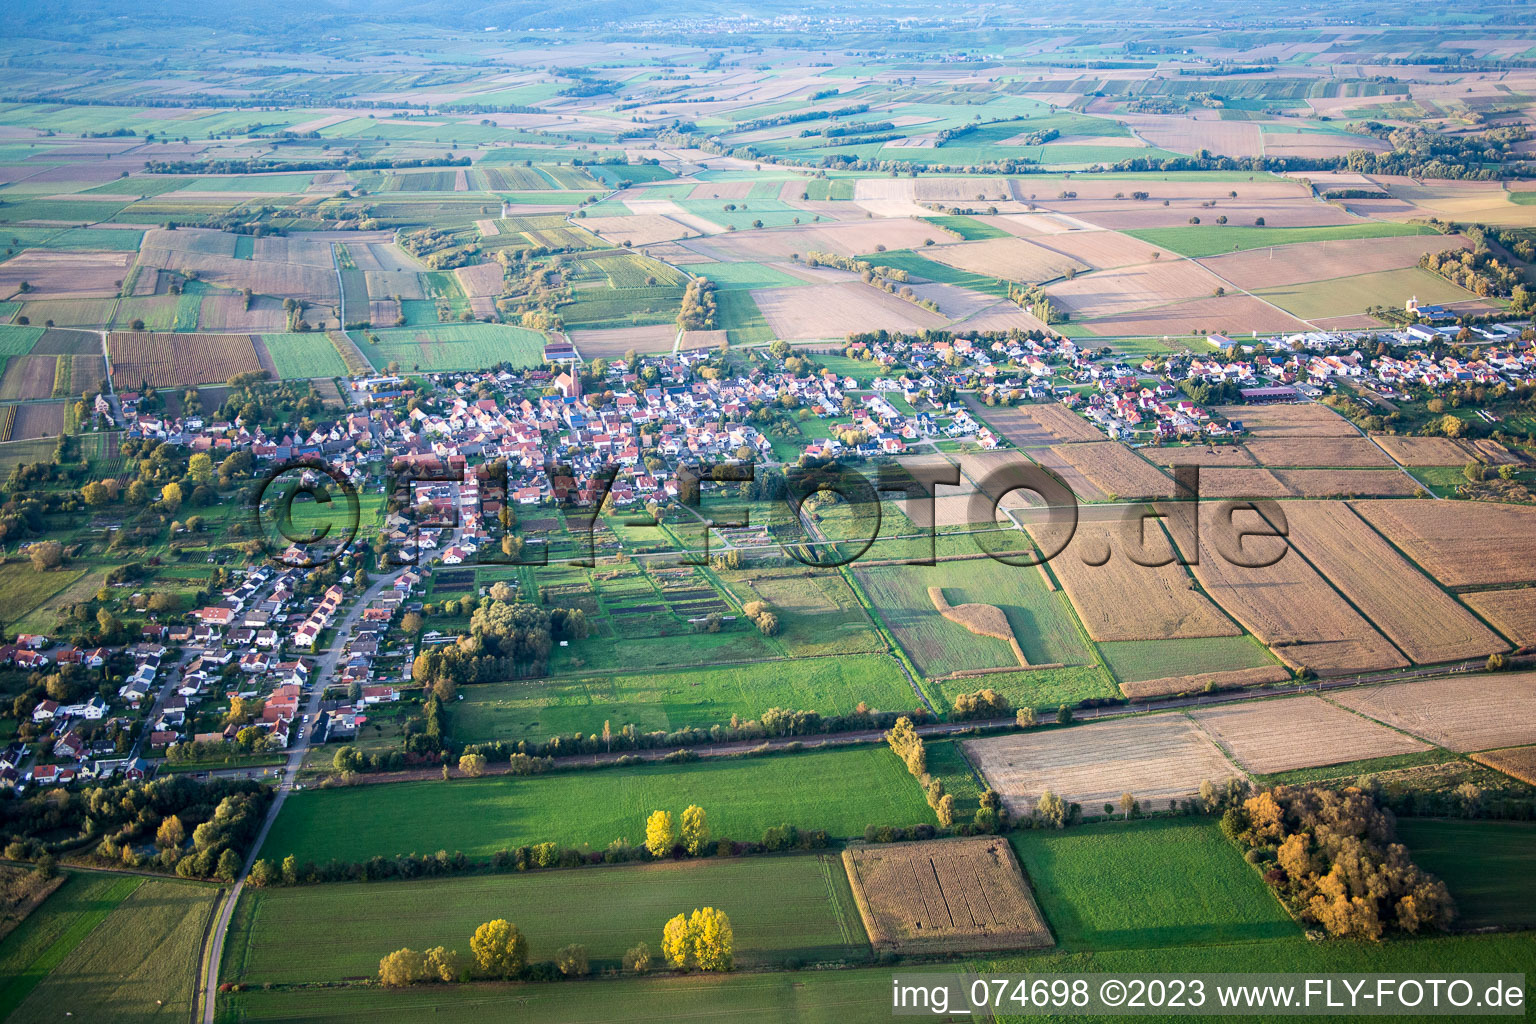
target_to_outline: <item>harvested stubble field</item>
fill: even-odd
[[[603,358],[618,358],[631,349],[641,353],[649,352],[670,351],[676,340],[677,330],[674,324],[659,324],[617,328],[576,330],[569,331],[569,339],[584,359]]]
[[[941,327],[948,321],[943,317],[862,282],[852,281],[846,283],[754,290],[749,292],[777,339],[841,338],[852,332],[880,329],[914,332]]]
[[[1051,451],[1075,468],[1112,499],[1168,497],[1174,493],[1174,481],[1122,443],[1106,441],[1087,444],[1066,444],[1052,447]]]
[[[57,251],[28,249],[0,264],[0,298],[17,292],[24,281],[29,285],[28,299],[46,299],[108,297],[116,295],[134,257],[129,252]]]
[[[1245,446],[1248,452],[1258,463],[1267,467],[1305,467],[1350,468],[1391,467],[1393,463],[1376,444],[1364,437],[1328,437],[1324,438],[1261,438],[1247,442]]]
[[[1419,482],[1399,470],[1284,469],[1274,471],[1275,476],[1291,495],[1310,498],[1398,497],[1413,497],[1423,495],[1426,491]]]
[[[1201,262],[1215,273],[1243,289],[1271,288],[1413,267],[1423,253],[1472,246],[1468,240],[1460,236],[1436,235],[1329,240],[1259,248],[1205,259]]]
[[[1095,268],[1109,269],[1152,262],[1155,253],[1159,259],[1176,259],[1171,252],[1127,235],[1107,230],[1073,230],[1034,239],[1036,244],[1074,258]]]
[[[1442,437],[1416,437],[1392,435],[1373,435],[1372,440],[1399,464],[1408,467],[1458,466],[1464,464],[1472,458],[1472,452],[1456,440]]]
[[[1536,787],[1536,745],[1485,751],[1472,755],[1472,760],[1492,768],[1528,785]]]
[[[10,359],[5,365],[3,377],[0,377],[0,400],[8,401],[47,398],[51,396],[53,389],[57,356],[34,353]]]
[[[1202,469],[1200,480],[1200,494],[1203,499],[1243,499],[1289,497],[1293,492],[1271,471],[1262,467],[1252,466],[1215,466]]]
[[[1536,645],[1536,588],[1465,593],[1461,595],[1461,600],[1514,643],[1521,646]]]
[[[1309,565],[1277,537],[1244,537],[1240,549],[1217,513],[1221,503],[1203,503],[1200,510],[1200,559],[1193,571],[1209,596],[1290,665],[1312,668],[1321,675],[1339,675],[1375,669],[1406,667],[1408,661],[1356,612]],[[1232,515],[1230,529],[1248,532],[1268,529],[1256,512],[1241,509]],[[1245,561],[1274,563],[1252,568],[1232,563],[1222,554],[1220,534],[1226,534],[1224,544],[1232,555]]]
[[[1126,698],[1135,700],[1215,689],[1231,689],[1285,681],[1290,678],[1290,672],[1277,664],[1243,669],[1226,670],[1119,683],[1119,687]]]
[[[1010,236],[957,244],[925,248],[924,255],[946,265],[988,277],[1005,279],[1017,282],[1035,282],[1046,281],[1062,276],[1067,270],[1080,271],[1088,269],[1087,265],[1074,258],[1016,237]],[[880,256],[876,254],[869,259],[878,265]]]
[[[1401,550],[1443,584],[1452,587],[1476,587],[1536,580],[1536,509],[1483,502],[1445,502],[1358,501],[1352,507]]]
[[[1226,636],[1239,635],[1242,631],[1204,596],[1195,590],[1186,569],[1173,560],[1173,550],[1160,526],[1148,523],[1143,540],[1134,521],[1120,526],[1080,522],[1069,543],[1048,565],[1060,582],[1089,635],[1095,642]],[[1032,524],[1027,529],[1043,551],[1059,546],[1060,528]],[[1169,561],[1161,566],[1140,565],[1128,555],[1133,545],[1140,562]]]
[[[970,396],[964,396],[967,406],[1011,443],[1020,447],[1046,447],[1063,442],[1104,441],[1103,433],[1063,405],[1054,402],[1045,404],[987,407]]]
[[[1343,437],[1356,436],[1360,433],[1350,422],[1325,406],[1307,403],[1264,406],[1217,406],[1210,410],[1213,414],[1227,419],[1240,421],[1253,438],[1287,437]]]
[[[1142,454],[1158,465],[1171,468],[1177,466],[1226,467],[1252,467],[1255,463],[1246,446],[1231,444],[1208,447],[1200,444],[1193,445],[1142,449]]]
[[[1304,695],[1189,711],[1190,716],[1246,770],[1259,775],[1429,750],[1429,745],[1327,702],[1320,697]]]
[[[1090,814],[1129,791],[1140,800],[1180,798],[1197,792],[1201,782],[1208,779],[1218,784],[1238,773],[1215,744],[1181,713],[1134,717],[1061,728],[1044,728],[1011,735],[964,741],[964,749],[1012,814],[1028,814],[1042,793],[1049,790],[1069,802],[1079,802]]]
[[[1451,750],[1466,752],[1536,743],[1536,672],[1483,675],[1465,675],[1441,679],[1407,681],[1368,688],[1343,691],[1331,698],[1337,703]]]
[[[136,390],[144,380],[152,387],[171,387],[224,381],[238,373],[259,372],[262,368],[250,336],[243,334],[158,334],[114,332],[109,336],[108,350],[110,354],[114,383],[120,389]]]
[[[1422,574],[1342,502],[1293,502],[1284,504],[1291,544],[1414,662],[1422,664],[1481,657],[1507,649],[1505,644],[1452,598]]]
[[[841,854],[864,925],[876,950],[938,953],[1048,947],[1054,942],[1007,841],[992,835],[909,843],[849,846]]]
[[[1287,332],[1305,330],[1307,326],[1295,317],[1258,298],[1230,292],[1220,297],[1211,296],[1142,309],[1084,321],[1082,327],[1097,337],[1149,336],[1185,336],[1196,332],[1236,334],[1251,332]]]
[[[1159,262],[1098,271],[1051,285],[1047,291],[1053,302],[1079,318],[1113,316],[1188,299],[1210,296],[1222,283],[1218,278],[1192,261]]]

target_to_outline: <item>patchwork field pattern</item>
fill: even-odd
[[[1141,800],[1182,798],[1198,791],[1201,782],[1209,780],[1219,784],[1237,773],[1218,747],[1184,715],[1175,713],[1090,723],[1063,729],[1039,729],[1017,734],[965,741],[963,747],[1012,814],[1028,814],[1043,792],[1048,791],[1095,814],[1102,803],[1116,801],[1127,791]]]
[[[1298,696],[1189,711],[1190,716],[1245,769],[1259,775],[1426,750],[1429,745],[1313,696]]]
[[[1506,645],[1381,538],[1345,504],[1340,502],[1291,502],[1284,505],[1291,543],[1411,660],[1420,664],[1481,657],[1506,649]]]
[[[1452,587],[1478,587],[1536,580],[1536,509],[1482,502],[1439,502],[1361,501],[1352,505],[1359,514],[1442,584]]]
[[[866,929],[876,951],[945,953],[967,951],[1040,948],[1054,943],[1007,840],[991,836],[879,845],[852,845],[841,854]]]
[[[1464,752],[1536,744],[1536,672],[1466,675],[1441,679],[1417,680],[1342,691],[1331,697],[1334,702],[1446,748]]]

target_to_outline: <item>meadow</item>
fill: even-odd
[[[1061,946],[1067,950],[1226,944],[1299,935],[1299,930],[1234,845],[1227,842],[1211,819],[1155,819],[1091,824],[1064,831],[1030,830],[1013,833],[1012,841],[1032,888]]]
[[[389,329],[370,332],[353,332],[352,339],[378,370],[383,370],[392,362],[407,370],[442,371],[486,368],[504,362],[519,366],[537,365],[542,359],[543,336],[537,332],[499,324],[463,323]],[[368,334],[379,337],[378,345],[368,341]]]
[[[224,980],[249,984],[330,982],[372,975],[382,954],[404,946],[420,949],[440,945],[468,954],[469,935],[485,920],[500,916],[516,924],[529,941],[529,960],[552,959],[557,949],[575,941],[586,946],[596,969],[618,965],[625,951],[642,941],[659,950],[662,924],[677,912],[708,905],[728,912],[735,932],[737,963],[743,967],[779,966],[790,956],[806,962],[866,960],[869,949],[843,868],[835,853],[660,863],[375,884],[361,883],[246,891],[234,919],[222,969]]]
[[[1374,221],[1369,223],[1308,227],[1279,227],[1209,223],[1188,226],[1126,230],[1126,234],[1188,257],[1199,258],[1235,251],[1303,242],[1435,234],[1431,227],[1385,221]]]
[[[877,710],[902,710],[918,702],[894,659],[884,654],[860,654],[837,657],[801,658],[659,671],[559,677],[471,685],[460,689],[464,699],[452,706],[451,729],[456,743],[533,740],[574,732],[596,733],[609,720],[615,730],[632,723],[643,732],[727,723],[734,714],[748,720],[773,707],[822,711],[826,714],[846,714],[862,701]]]
[[[1192,674],[1248,668],[1275,664],[1264,648],[1249,636],[1190,639],[1146,640],[1098,643],[1098,649],[1108,667],[1120,681],[1129,682]]]
[[[260,336],[280,376],[285,379],[337,377],[347,375],[347,368],[333,344],[323,333],[305,333],[268,334]]]
[[[1401,817],[1397,824],[1398,836],[1416,863],[1445,882],[1458,906],[1458,927],[1468,929],[1487,927],[1536,928],[1536,826],[1526,822],[1445,820]]]
[[[261,852],[264,857],[279,859],[293,852],[301,861],[360,860],[379,854],[460,850],[480,859],[496,851],[546,841],[601,849],[618,838],[637,845],[644,840],[645,817],[658,808],[679,812],[691,802],[707,809],[714,836],[757,840],[767,828],[787,822],[806,829],[825,829],[834,837],[858,836],[868,824],[906,825],[935,820],[920,791],[897,759],[881,746],[751,758],[708,760],[679,766],[653,765],[519,777],[390,784],[385,802],[373,786],[303,791],[289,796]]]

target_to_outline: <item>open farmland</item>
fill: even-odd
[[[875,949],[912,953],[946,953],[977,950],[1037,948],[1052,945],[1052,939],[1007,840],[992,835],[925,842],[850,846],[841,854],[864,925]]]
[[[1480,502],[1430,502],[1362,501],[1352,505],[1361,516],[1442,584],[1451,587],[1474,587],[1536,580],[1536,509]]]
[[[1507,649],[1503,642],[1404,558],[1342,502],[1290,502],[1283,505],[1292,545],[1415,663],[1429,663],[1481,657]]]
[[[1060,277],[1068,270],[1079,271],[1087,269],[1087,265],[1073,258],[1020,238],[1006,237],[929,248],[923,253],[926,257],[959,269],[987,277],[1002,278],[1017,282],[1041,282]],[[877,254],[870,259],[878,264],[879,258]]]
[[[1284,467],[1372,468],[1392,466],[1392,461],[1371,440],[1363,437],[1288,438],[1261,438],[1247,442],[1244,446],[1249,454],[1260,464],[1271,468]]]
[[[443,371],[485,369],[505,362],[522,368],[542,362],[544,338],[539,332],[499,324],[463,323],[400,328],[369,332],[380,340],[376,345],[360,335],[354,338],[359,348],[380,371],[392,363],[405,370]]]
[[[260,341],[270,355],[279,377],[286,379],[332,377],[345,376],[349,370],[331,340],[324,334],[312,332],[261,335]]]
[[[833,853],[765,858],[623,865],[591,871],[564,870],[451,879],[403,880],[387,886],[349,884],[247,891],[236,914],[224,979],[253,985],[320,983],[373,974],[383,953],[399,948],[441,945],[464,952],[477,925],[498,915],[516,923],[529,940],[529,960],[552,959],[559,948],[576,941],[585,945],[594,962],[617,965],[628,948],[643,940],[654,944],[664,922],[681,907],[712,906],[729,913],[736,935],[737,964],[747,968],[777,965],[788,955],[812,961],[865,958],[869,951],[843,869]],[[754,898],[767,887],[775,893],[773,900]]]
[[[1193,572],[1209,596],[1290,665],[1311,668],[1321,675],[1338,675],[1374,669],[1404,667],[1407,663],[1400,653],[1336,593],[1321,576],[1278,538],[1262,536],[1245,538],[1239,543],[1230,534],[1218,540],[1218,531],[1226,535],[1227,527],[1216,517],[1217,503],[1201,504],[1200,559]],[[1244,509],[1232,515],[1231,528],[1246,531],[1266,529],[1256,513]],[[1254,568],[1229,561],[1230,557],[1254,564]]]
[[[1429,745],[1340,708],[1316,696],[1298,696],[1192,710],[1189,715],[1247,771],[1257,774],[1272,774],[1285,771],[1383,757],[1429,749]]]
[[[389,802],[381,804],[371,787],[306,791],[289,797],[261,853],[278,860],[292,852],[302,860],[358,859],[413,851],[460,850],[473,857],[486,858],[499,849],[547,841],[602,849],[617,838],[636,844],[643,842],[646,817],[657,807],[678,808],[694,802],[707,809],[714,836],[757,840],[765,829],[787,821],[806,829],[824,828],[838,838],[861,834],[868,823],[909,824],[933,820],[933,813],[904,767],[883,748],[867,747],[861,749],[730,760],[710,760],[687,766],[658,765],[529,778],[511,777],[461,781],[447,788],[440,782],[400,783],[389,788]],[[571,805],[590,808],[579,820],[564,813]],[[484,829],[487,821],[499,822],[495,830]]]
[[[1047,447],[1061,442],[1104,441],[1104,434],[1087,421],[1058,403],[1034,404],[994,407],[985,407],[967,398],[967,404],[973,414],[980,417],[1011,443],[1020,447]]]
[[[250,335],[152,334],[114,332],[109,336],[108,347],[114,385],[125,390],[137,390],[143,381],[151,387],[169,387],[222,382],[237,374],[261,372],[262,368]]]
[[[1220,750],[1190,719],[1177,712],[1039,730],[963,742],[963,747],[1012,814],[1029,814],[1043,792],[1049,791],[1067,801],[1081,803],[1088,814],[1096,814],[1103,803],[1116,801],[1127,791],[1143,801],[1181,798],[1197,792],[1202,781],[1219,783],[1238,774]]]
[[[940,327],[946,322],[943,317],[862,282],[853,281],[846,283],[754,290],[750,294],[777,338],[788,339],[840,338],[851,332],[883,328],[911,332]]]
[[[1173,494],[1174,484],[1172,480],[1125,445],[1118,442],[1107,441],[1088,444],[1055,445],[1051,451],[1076,469],[1112,500],[1143,498],[1168,497]]]
[[[1125,697],[1133,701],[1179,694],[1238,688],[1287,681],[1291,673],[1277,664],[1238,669],[1222,670],[1191,674],[1120,682],[1119,687]]]
[[[1210,411],[1227,419],[1240,421],[1253,438],[1290,437],[1355,437],[1360,433],[1351,423],[1327,407],[1311,403],[1262,406],[1215,406]]]
[[[1399,464],[1408,467],[1462,466],[1472,458],[1472,452],[1456,440],[1442,437],[1417,437],[1393,435],[1374,435],[1371,439]]]
[[[1343,691],[1331,698],[1334,702],[1451,750],[1466,752],[1536,743],[1536,672],[1485,675],[1465,675],[1443,679],[1417,680]]]
[[[1489,750],[1471,755],[1474,761],[1495,769],[1517,780],[1536,788],[1536,746],[1526,746],[1501,749]]]
[[[1206,267],[1238,287],[1246,289],[1265,289],[1414,267],[1423,254],[1471,244],[1461,236],[1409,235],[1409,236],[1323,241],[1255,248],[1201,260]]]
[[[1462,593],[1461,600],[1512,642],[1519,646],[1536,645],[1536,587],[1520,589]]]
[[[1151,307],[1162,306],[1181,300],[1210,296],[1222,282],[1196,263],[1189,261],[1159,262],[1104,270],[1078,276],[1071,280],[1050,285],[1046,292],[1054,302],[1080,319],[1126,314]]]
[[[1242,632],[1203,595],[1196,591],[1186,569],[1178,564],[1165,534],[1155,522],[1146,525],[1146,540],[1129,551],[1137,523],[1115,529],[1108,524],[1080,523],[1066,547],[1048,563],[1050,570],[1060,582],[1091,639],[1098,642],[1227,636]],[[1060,544],[1058,528],[1034,525],[1027,528],[1042,550],[1055,550]],[[1160,566],[1143,564],[1167,561]]]

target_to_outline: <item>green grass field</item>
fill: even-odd
[[[911,708],[917,699],[891,656],[872,653],[838,657],[807,658],[649,672],[513,681],[466,686],[460,691],[465,698],[453,706],[452,731],[456,743],[533,740],[574,732],[596,733],[609,720],[615,730],[628,723],[646,732],[727,723],[734,714],[750,720],[772,707],[817,710],[829,715],[850,713],[861,700],[879,711]]]
[[[1253,292],[1303,320],[1360,313],[1375,305],[1399,306],[1410,296],[1415,296],[1424,304],[1446,303],[1476,299],[1472,293],[1419,266],[1366,274],[1317,282],[1262,289]]]
[[[749,291],[742,289],[722,289],[716,292],[716,327],[727,331],[728,340],[733,344],[757,344],[774,340],[773,331]]]
[[[948,215],[950,216],[934,216],[921,218],[929,222],[959,233],[966,241],[1004,237],[1009,236],[1006,231],[968,216]]]
[[[331,982],[375,973],[380,956],[403,946],[419,949],[440,945],[468,954],[470,934],[485,920],[500,916],[516,924],[529,940],[529,960],[552,959],[558,949],[574,941],[586,946],[596,969],[619,965],[624,952],[642,940],[659,950],[662,925],[674,914],[709,905],[728,912],[735,932],[737,961],[741,967],[779,966],[790,955],[808,961],[865,959],[871,952],[839,856],[834,853],[674,862],[374,884],[345,884],[247,891],[234,919],[222,971],[225,979],[249,984]]]
[[[1207,672],[1257,667],[1276,663],[1257,642],[1246,636],[1209,638],[1108,642],[1097,644],[1099,652],[1118,680],[1128,682]]]
[[[158,1022],[186,1020],[195,995],[202,939],[218,890],[211,886],[167,880],[112,877],[112,891],[125,888],[130,893],[100,920],[91,910],[78,917],[70,933],[81,932],[79,940],[6,1019],[14,1024],[59,1020],[65,1012],[85,1021]]]
[[[927,258],[911,250],[869,254],[860,258],[878,266],[886,266],[907,271],[912,276],[967,288],[971,290],[1004,298],[1008,296],[1008,285],[998,278],[986,276],[959,269]]]
[[[0,944],[0,1019],[7,1018],[49,974],[141,884],[141,878],[73,872],[66,882]]]
[[[1158,819],[1088,825],[1063,831],[1035,830],[1014,833],[1011,840],[1042,908],[1062,949],[1109,949],[1129,947],[1207,945],[1294,936],[1300,931],[1258,876],[1209,819]]]
[[[1017,665],[1005,641],[977,635],[938,614],[928,594],[928,587],[942,587],[950,605],[978,602],[1002,607],[1030,664],[1080,664],[1091,659],[1062,594],[1047,590],[1035,569],[1011,566],[986,558],[938,563],[934,566],[900,566],[860,569],[855,573],[877,613],[925,676],[940,676],[957,670]],[[973,681],[976,689],[988,684],[983,677]]]
[[[658,807],[680,812],[690,802],[707,809],[715,836],[757,840],[766,828],[785,822],[805,828],[825,828],[835,837],[858,835],[871,823],[906,825],[934,818],[904,766],[885,748],[870,747],[769,757],[705,761],[684,766],[645,766],[555,775],[391,784],[385,802],[372,786],[305,791],[289,796],[261,853],[275,859],[294,852],[301,860],[364,859],[376,854],[457,850],[482,858],[498,850],[545,841],[602,848],[617,838],[636,844],[644,840],[644,819]]]
[[[538,332],[499,324],[462,323],[389,329],[371,332],[352,332],[353,341],[378,370],[395,361],[402,370],[444,371],[486,368],[505,361],[519,367],[538,365],[542,360],[544,337]],[[378,345],[368,342],[367,333],[376,334],[380,340]]]
[[[261,340],[266,345],[281,378],[313,378],[347,376],[346,366],[335,347],[324,333],[305,333],[262,334]]]
[[[1220,225],[1213,223],[1176,227],[1127,230],[1126,234],[1188,257],[1213,256],[1233,251],[1315,241],[1435,234],[1434,230],[1425,226],[1381,221],[1360,224],[1308,227],[1262,227],[1250,225]],[[1219,208],[1208,216],[1212,222],[1220,213]]]
[[[1403,818],[1398,820],[1398,835],[1417,865],[1443,879],[1450,890],[1459,911],[1458,928],[1491,927],[1536,928],[1536,825],[1527,822],[1467,821]]]

